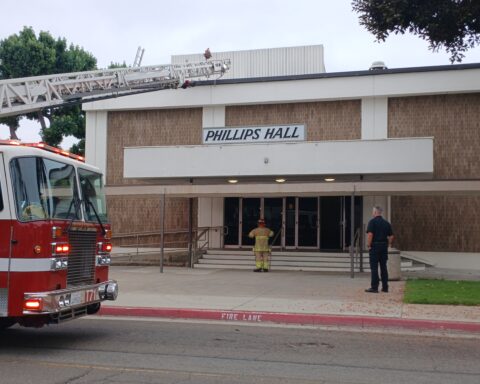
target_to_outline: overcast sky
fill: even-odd
[[[18,32],[25,26],[31,26],[37,34],[41,30],[50,32],[55,38],[62,37],[92,53],[98,59],[98,68],[105,68],[112,62],[126,62],[127,66],[133,64],[138,45],[145,49],[142,65],[161,64],[169,63],[171,55],[195,53],[202,53],[208,46],[212,52],[323,44],[326,72],[335,72],[368,69],[372,61],[383,60],[389,68],[411,67],[450,64],[448,55],[443,51],[434,53],[428,50],[428,44],[417,37],[409,35],[390,36],[385,43],[376,43],[374,37],[359,25],[357,14],[353,13],[350,0],[168,0],[94,0],[69,1],[63,0],[18,0],[1,2],[0,40]],[[39,141],[37,123],[23,123],[17,134],[23,141]],[[467,52],[463,63],[480,63],[480,47]],[[9,138],[7,127],[0,125],[0,138]]]

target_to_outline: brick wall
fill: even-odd
[[[480,252],[480,222],[479,218],[480,206],[480,196],[393,196],[392,201],[392,224],[396,237],[395,246],[402,250],[419,251],[462,252]]]
[[[136,243],[136,238],[132,237],[126,237],[118,238],[119,235],[135,233],[156,232],[161,231],[161,197],[149,195],[137,195],[133,196],[108,196],[107,201],[109,213],[109,218],[111,223],[116,245],[124,245]],[[188,230],[189,202],[187,198],[167,198],[165,204],[165,231],[177,231]],[[166,247],[186,247],[186,235],[176,235],[166,235]],[[140,237],[140,242],[149,244],[156,243],[157,247],[161,239],[159,235]],[[198,204],[197,199],[193,199],[193,226],[196,227],[197,217],[196,213]],[[170,242],[175,240],[175,244]]]
[[[291,124],[306,124],[307,141],[340,140],[361,139],[361,104],[360,100],[348,100],[346,101],[313,102],[307,103],[277,104],[254,105],[250,106],[230,106],[226,107],[226,126],[278,125]]]
[[[397,98],[390,98],[388,104],[388,138],[405,137],[419,137],[434,136],[434,178],[439,179],[466,179],[471,178],[476,179],[480,178],[480,163],[479,159],[480,137],[480,94],[443,95]]]
[[[123,179],[123,148],[130,146],[191,145],[201,143],[202,108],[187,109],[154,110],[115,112],[108,112],[107,149],[107,185],[112,186],[143,184],[143,181]],[[109,217],[114,235],[141,232],[161,231],[161,222],[160,196],[108,196]],[[188,229],[188,198],[167,198],[166,202],[165,231],[183,230]],[[187,237],[184,233],[174,235],[166,234],[165,239],[165,247],[186,247]],[[159,245],[160,235],[140,237],[140,242]],[[113,242],[117,245],[126,245],[136,241],[136,238],[118,238]],[[194,200],[194,226],[196,225],[197,207],[196,200]]]
[[[201,144],[202,138],[202,108],[185,109],[152,110],[117,112],[108,112],[107,143],[107,185],[124,185],[141,184],[142,182],[123,178],[123,148],[132,146],[190,145]]]
[[[480,179],[479,153],[480,149],[480,94],[460,94],[397,98],[389,99],[388,111],[389,115],[388,124],[389,137],[415,137],[434,136],[434,179]],[[480,252],[480,196],[392,196],[392,221],[397,237],[397,246],[404,250],[464,252]]]

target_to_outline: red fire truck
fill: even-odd
[[[103,177],[99,169],[84,163],[83,158],[43,144],[21,144],[17,141],[0,140],[0,330],[16,324],[38,327],[98,312],[102,301],[116,299],[118,291],[117,282],[108,278],[111,246],[111,227],[107,222]],[[211,55],[208,49],[204,55],[205,61],[189,63],[123,68],[0,80],[0,117],[12,116],[75,103],[170,88],[187,88],[194,85],[191,80],[223,75],[229,68],[231,60],[209,60]]]
[[[16,141],[0,141],[0,329],[16,324],[37,327],[97,312],[103,300],[115,300],[118,292],[117,282],[108,278],[108,268],[112,246],[110,242],[111,232],[107,219],[102,175],[98,169],[83,162],[83,158],[43,144],[21,144]]]

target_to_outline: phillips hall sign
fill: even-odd
[[[217,128],[203,128],[203,144],[226,144],[249,143],[282,142],[305,141],[305,125],[281,125],[279,126],[245,127],[235,127],[229,128],[225,127]]]

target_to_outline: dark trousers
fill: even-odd
[[[380,270],[382,285],[382,289],[388,290],[388,273],[387,269],[388,251],[388,244],[375,244],[375,242],[369,252],[369,257],[371,272],[371,288],[378,289],[380,280],[378,270],[380,266]]]

